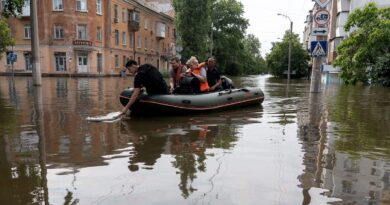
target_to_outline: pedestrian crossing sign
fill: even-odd
[[[311,47],[310,52],[311,50],[311,55],[314,57],[326,56],[327,54],[327,41],[312,41],[311,43]]]

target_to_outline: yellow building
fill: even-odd
[[[38,0],[38,17],[41,71],[43,75],[84,75],[88,76],[99,75],[118,75],[128,59],[136,59],[140,64],[149,63],[160,69],[168,69],[168,58],[175,55],[175,32],[173,18],[163,13],[158,12],[145,4],[132,0]],[[30,11],[29,1],[26,0],[22,15],[17,18],[12,18],[8,20],[12,35],[16,41],[16,45],[8,48],[7,52],[2,57],[0,61],[0,74],[18,73],[25,74],[30,74],[32,69]],[[12,64],[6,57],[11,52],[17,53],[17,61]]]

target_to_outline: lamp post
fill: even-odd
[[[291,65],[291,51],[292,35],[293,23],[290,18],[289,16],[279,13],[276,15],[281,16],[282,16],[286,18],[290,21],[290,32],[289,43],[288,60],[288,82],[290,81]]]

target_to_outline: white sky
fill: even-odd
[[[283,38],[284,32],[290,28],[290,22],[287,18],[277,15],[278,12],[289,16],[293,23],[293,32],[300,35],[301,41],[304,27],[304,22],[309,11],[309,10],[313,8],[314,2],[311,0],[239,0],[244,6],[244,10],[245,12],[244,17],[248,19],[250,24],[247,30],[247,34],[253,34],[258,37],[258,38],[261,43],[261,53],[264,58],[265,54],[270,52],[272,42],[281,41],[277,38]]]

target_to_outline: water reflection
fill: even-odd
[[[0,198],[4,204],[71,204],[126,204],[131,201],[137,204],[258,204],[259,199],[266,204],[287,204],[292,201],[296,204],[388,204],[390,199],[389,182],[390,169],[389,156],[389,121],[390,93],[388,89],[355,87],[326,87],[322,94],[310,95],[308,82],[294,80],[287,86],[284,81],[261,76],[251,76],[235,79],[237,86],[261,86],[267,98],[262,107],[258,106],[204,115],[155,118],[135,118],[114,123],[91,123],[84,120],[86,116],[98,115],[119,110],[118,91],[127,86],[129,79],[105,78],[90,79],[44,78],[42,89],[33,86],[30,78],[0,78],[0,174]]]
[[[129,170],[133,172],[143,169],[153,169],[153,166],[161,155],[173,155],[172,166],[177,169],[176,174],[180,176],[180,182],[178,186],[181,191],[184,198],[188,198],[191,193],[198,190],[193,184],[197,177],[197,173],[206,171],[207,149],[222,149],[229,150],[233,148],[236,141],[238,140],[237,131],[241,126],[252,122],[255,123],[261,119],[262,109],[258,107],[254,107],[238,111],[236,110],[224,112],[223,114],[217,114],[213,117],[207,116],[184,117],[164,118],[150,118],[144,119],[140,118],[127,121],[121,123],[121,134],[130,136],[135,149],[130,152]]]

